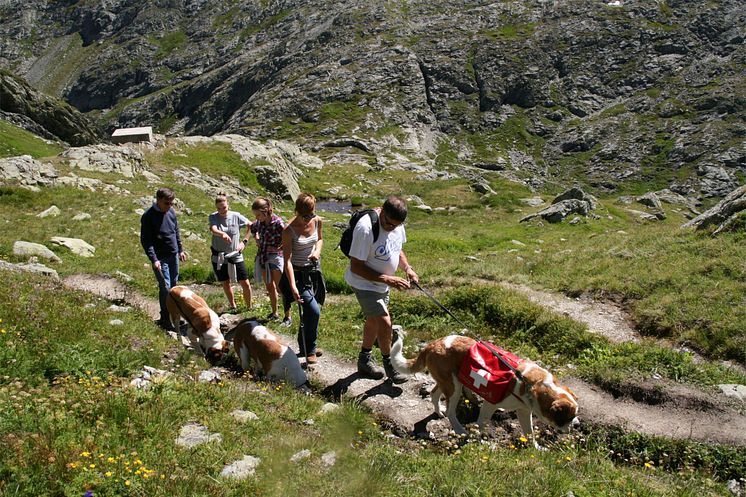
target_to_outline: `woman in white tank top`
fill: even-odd
[[[299,349],[302,356],[306,357],[307,364],[315,364],[322,351],[316,347],[321,307],[319,287],[324,285],[320,270],[320,256],[323,245],[322,221],[315,213],[316,200],[314,196],[306,193],[301,193],[296,200],[295,207],[296,215],[283,231],[282,239],[283,253],[285,257],[285,272],[293,298],[300,304],[301,321],[298,336]]]

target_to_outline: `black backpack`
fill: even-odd
[[[349,252],[350,252],[353,236],[354,229],[357,223],[362,217],[366,215],[370,216],[375,243],[379,235],[379,218],[377,212],[372,209],[365,209],[363,210],[359,210],[352,214],[349,224],[342,234],[338,247],[346,257],[350,257]]]

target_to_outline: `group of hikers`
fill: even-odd
[[[279,321],[278,308],[281,294],[284,314],[279,326],[292,327],[291,309],[293,301],[298,303],[300,319],[298,338],[299,352],[309,364],[314,364],[323,351],[317,347],[319,319],[325,296],[325,288],[320,262],[323,241],[322,220],[316,213],[316,198],[308,193],[302,193],[296,198],[294,216],[287,224],[273,210],[272,202],[266,196],[255,199],[251,207],[254,221],[229,208],[227,196],[220,192],[215,198],[216,211],[209,215],[208,222],[212,236],[211,259],[214,274],[222,286],[232,312],[238,312],[231,280],[239,282],[247,309],[252,307],[252,292],[243,252],[252,239],[257,248],[254,269],[254,276],[263,281],[270,300],[271,311],[267,321]],[[390,195],[371,215],[359,216],[353,230],[349,251],[350,262],[343,277],[353,290],[365,318],[361,348],[356,368],[361,377],[379,379],[386,377],[394,383],[403,383],[407,378],[392,367],[389,356],[392,343],[392,322],[388,307],[391,288],[406,289],[419,278],[408,261],[403,249],[406,238],[404,225],[407,215],[407,204],[401,197]],[[173,207],[175,196],[172,190],[166,187],[157,189],[155,202],[141,217],[141,244],[150,261],[159,286],[160,316],[158,325],[173,332],[166,306],[166,297],[170,289],[178,283],[179,263],[187,260],[187,254],[183,249],[177,217]],[[372,349],[377,342],[383,358],[383,368],[377,365],[372,355]],[[400,268],[406,277],[394,276]]]

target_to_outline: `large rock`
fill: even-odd
[[[18,272],[28,272],[50,277],[56,280],[60,278],[57,271],[39,263],[27,263],[13,264],[0,260],[0,269]]]
[[[746,185],[743,185],[730,193],[713,207],[683,225],[682,228],[695,228],[699,230],[717,224],[716,233],[724,231],[738,218],[740,214],[746,207]]]
[[[22,257],[32,257],[30,256],[40,257],[55,262],[61,262],[61,259],[53,252],[45,246],[37,243],[28,242],[19,240],[19,241],[14,242],[13,249],[13,254]]]
[[[73,253],[82,257],[94,257],[96,248],[81,239],[56,236],[51,238],[51,242],[54,244],[66,247]]]
[[[0,183],[5,184],[17,183],[23,186],[31,187],[46,186],[53,184],[54,179],[58,177],[57,171],[52,164],[40,162],[28,155],[22,155],[8,158],[0,159]]]
[[[567,190],[555,198],[550,206],[536,213],[525,216],[519,222],[524,222],[539,217],[551,223],[555,223],[562,222],[565,218],[571,214],[578,214],[586,216],[597,207],[597,200],[592,196],[587,194],[579,188],[574,187]]]
[[[137,174],[145,170],[147,164],[143,154],[140,150],[126,145],[108,145],[103,144],[83,147],[71,148],[65,151],[61,155],[68,160],[69,165],[82,170],[109,173],[117,173],[129,178],[133,178]]]

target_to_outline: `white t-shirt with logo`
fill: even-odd
[[[399,264],[399,258],[403,245],[406,241],[406,233],[403,225],[398,226],[392,231],[385,231],[379,222],[379,235],[377,241],[373,242],[373,234],[370,216],[366,215],[359,219],[354,229],[349,255],[357,259],[365,261],[366,265],[379,273],[387,275],[394,275]],[[390,288],[386,284],[365,279],[351,271],[351,266],[348,266],[344,276],[347,283],[355,289],[384,292]]]

